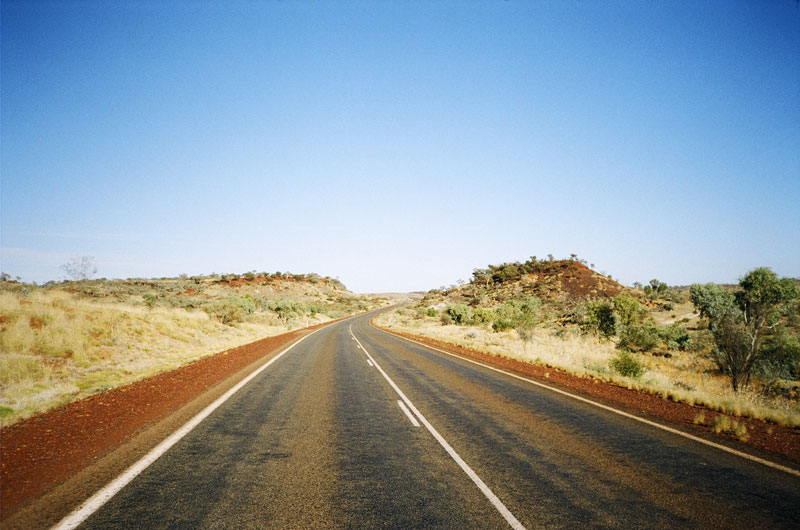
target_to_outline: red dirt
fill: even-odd
[[[532,283],[533,289],[547,298],[587,299],[612,298],[623,291],[625,287],[603,275],[596,272],[579,262],[570,260],[564,260],[548,263],[542,263],[543,272],[527,275],[527,281]]]
[[[67,479],[141,430],[165,417],[222,380],[295,340],[307,332],[305,328],[268,338],[201,359],[189,365],[114,389],[96,394],[20,422],[0,430],[0,485],[0,519],[5,519],[27,503]],[[312,330],[331,322],[307,328]]]
[[[41,330],[44,324],[43,320],[40,318],[35,317],[31,317],[29,320],[29,328],[37,330]]]
[[[0,325],[9,324],[13,321],[12,320],[9,316],[5,315],[0,315]]]
[[[735,418],[738,422],[747,426],[749,437],[745,442],[728,433],[715,434],[711,426],[715,417],[726,415],[709,409],[662,398],[656,395],[617,386],[613,384],[595,379],[578,377],[550,367],[526,363],[508,358],[490,355],[440,341],[376,326],[385,331],[412,339],[458,355],[485,363],[559,387],[592,397],[637,415],[665,420],[681,430],[709,439],[717,438],[716,442],[736,445],[747,444],[735,448],[745,452],[748,446],[785,457],[796,463],[800,463],[800,430],[768,423],[764,421],[747,418]],[[702,413],[705,419],[703,424],[695,425],[694,420]]]
[[[220,280],[219,283],[225,284],[229,287],[240,287],[245,286],[251,284],[265,284],[272,283],[272,279],[262,276],[256,276],[251,279],[248,279],[243,277],[224,280]]]

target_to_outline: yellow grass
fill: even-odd
[[[494,332],[487,326],[467,326],[445,325],[436,317],[417,318],[413,311],[401,309],[381,314],[375,321],[378,325],[447,342],[491,354],[561,369],[576,375],[598,378],[629,388],[650,392],[672,400],[698,405],[737,416],[745,416],[774,422],[794,427],[800,427],[800,404],[785,399],[767,398],[753,391],[733,392],[727,377],[714,373],[711,361],[691,352],[672,352],[672,358],[657,357],[641,354],[634,354],[648,370],[637,380],[618,375],[609,368],[609,360],[619,352],[612,343],[565,328],[538,327],[530,343],[523,342],[515,331]]]
[[[133,303],[98,302],[56,290],[35,290],[26,300],[13,293],[0,291],[0,312],[4,321],[0,326],[0,424],[6,425],[94,392],[120,385],[189,363],[199,358],[299,327],[331,320],[323,314],[284,324],[270,313],[256,313],[249,321],[233,326],[223,325],[202,311],[159,307],[152,309]]]

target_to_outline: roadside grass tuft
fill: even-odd
[[[725,415],[720,415],[715,417],[712,423],[712,428],[715,433],[725,433],[732,434],[742,441],[746,441],[749,437],[749,433],[746,424],[742,422],[740,422]]]

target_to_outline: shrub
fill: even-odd
[[[292,301],[286,298],[282,298],[274,300],[262,300],[261,304],[263,308],[276,313],[279,319],[286,322],[293,317],[298,316],[298,303]]]
[[[787,379],[796,380],[800,379],[800,339],[791,336],[781,329],[767,341],[764,346],[765,354],[765,360],[759,367],[759,372],[768,379]]]
[[[208,314],[217,319],[224,324],[229,324],[244,321],[246,317],[255,312],[256,306],[255,299],[249,295],[242,296],[234,295],[230,295],[224,299],[207,305],[203,308]]]
[[[627,326],[623,328],[618,346],[621,349],[626,349],[632,351],[651,351],[659,345],[659,331],[656,325],[651,322],[647,322],[638,326]]]
[[[490,309],[482,308],[477,308],[473,311],[472,324],[486,324],[490,323],[494,320],[496,316],[494,312]]]
[[[590,302],[586,309],[586,314],[581,325],[582,331],[597,334],[604,338],[610,338],[616,334],[616,323],[613,308],[611,304],[607,302]]]
[[[470,308],[462,304],[455,304],[445,308],[445,312],[450,318],[453,323],[457,325],[465,325],[470,323],[472,319],[472,312]]]
[[[635,379],[640,377],[645,371],[644,365],[631,354],[627,351],[620,351],[616,356],[609,361],[609,365],[612,370],[621,375],[626,377],[630,377]]]
[[[637,326],[641,323],[645,316],[645,312],[638,301],[631,296],[625,293],[616,296],[613,300],[614,310],[619,321],[619,325],[625,328]]]
[[[157,300],[157,296],[151,293],[144,293],[142,296],[144,304],[149,308],[152,309],[155,305]]]
[[[427,309],[426,314],[429,317],[436,317],[438,313],[437,312],[435,308],[431,307]]]
[[[514,327],[513,323],[511,321],[502,319],[497,319],[492,325],[492,329],[496,332],[500,332],[505,331]]]
[[[684,327],[677,323],[674,323],[666,326],[658,328],[658,333],[659,337],[666,345],[670,349],[677,349],[684,351],[688,349],[690,345],[689,340],[689,335]]]

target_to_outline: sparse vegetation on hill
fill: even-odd
[[[388,304],[384,298],[359,296],[350,292],[337,280],[316,275],[251,273],[185,277],[174,278],[113,280],[98,279],[62,282],[38,286],[11,281],[4,274],[0,287],[0,421],[4,425],[91,393],[113,387],[191,362],[195,359],[295,328],[318,323]]]
[[[693,307],[697,287],[671,287],[655,278],[645,286],[626,287],[594,271],[573,254],[573,259],[538,261],[535,257],[524,263],[512,263],[475,270],[471,283],[430,291],[415,305],[378,317],[379,324],[490,353],[553,366],[581,375],[601,378],[714,409],[800,426],[800,317],[792,280],[777,280],[787,296],[778,296],[757,334],[744,320],[745,309],[739,306],[735,328],[724,340],[719,337],[719,325],[712,315],[716,298],[704,306]],[[736,357],[725,357],[725,348],[733,348],[727,355],[738,355],[756,334],[758,355],[750,355],[745,376],[740,368],[735,368],[741,382],[734,392],[729,383]],[[700,286],[724,293],[728,302],[753,298],[747,294],[752,276],[768,269],[758,269],[744,278],[741,286]],[[741,388],[751,382],[746,392]]]
[[[574,259],[541,261],[534,256],[525,262],[505,263],[501,265],[491,265],[484,269],[475,269],[470,284],[453,290],[452,294],[470,297],[473,305],[481,304],[483,296],[496,302],[518,297],[522,293],[540,298],[552,304],[569,305],[579,301],[602,298],[610,298],[622,292],[625,288],[608,277],[591,270],[584,262],[573,255]]]

